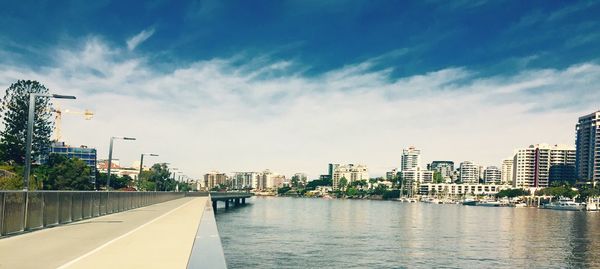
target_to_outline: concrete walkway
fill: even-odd
[[[205,197],[187,197],[158,204],[61,226],[7,238],[0,240],[0,268],[166,268],[186,268],[198,226],[209,198]]]

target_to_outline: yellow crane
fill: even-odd
[[[54,141],[58,141],[62,138],[61,129],[62,115],[63,113],[68,114],[72,114],[83,115],[84,119],[87,120],[91,120],[94,114],[93,112],[87,109],[83,111],[78,111],[67,109],[62,110],[58,104],[57,104],[55,108],[52,108],[52,112],[56,113],[55,118],[55,122]]]

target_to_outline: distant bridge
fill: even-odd
[[[246,199],[252,197],[253,194],[245,192],[188,192],[185,196],[206,196],[210,195],[212,203],[212,206],[215,210],[217,207],[217,201],[221,201],[225,203],[225,209],[229,208],[230,204],[231,203],[235,205],[242,205],[246,203]]]

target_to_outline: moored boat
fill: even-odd
[[[562,197],[557,201],[555,202],[551,202],[542,206],[542,208],[549,209],[559,210],[576,211],[580,211],[585,209],[585,204],[575,202],[571,199]]]

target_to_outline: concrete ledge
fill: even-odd
[[[210,202],[207,200],[202,219],[198,228],[194,243],[193,248],[188,264],[187,268],[199,268],[216,269],[227,268],[222,246],[214,215],[214,211]]]

